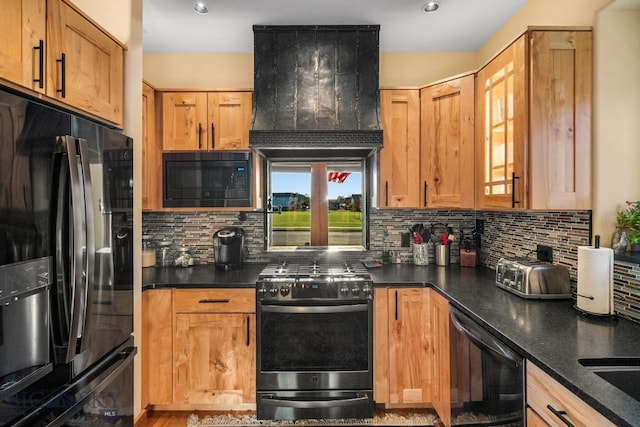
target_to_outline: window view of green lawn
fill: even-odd
[[[362,185],[360,173],[351,173],[343,183],[328,182],[328,195],[310,195],[310,177],[308,173],[302,172],[293,173],[279,172],[272,172],[271,177],[272,187],[271,202],[276,213],[271,215],[272,247],[300,247],[309,246],[312,223],[312,213],[309,208],[311,197],[323,197],[328,198],[328,238],[329,246],[362,246],[363,222],[361,192]]]

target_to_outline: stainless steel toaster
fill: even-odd
[[[569,272],[567,268],[541,261],[524,259],[511,259],[501,258],[498,262],[496,268],[496,284],[500,287],[514,293],[523,298],[538,299],[567,299],[572,298]]]

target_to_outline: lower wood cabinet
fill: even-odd
[[[147,346],[143,343],[149,364],[147,368],[148,404],[157,408],[180,409],[227,410],[255,410],[255,332],[255,289],[180,289],[171,291],[171,307],[167,310],[166,295],[146,297],[148,308],[145,314],[162,321],[147,328],[149,340]],[[166,369],[167,354],[165,346],[171,349],[171,370]],[[151,339],[160,337],[164,340],[162,349]],[[171,398],[166,386],[160,386],[165,381],[171,385]],[[150,305],[155,302],[161,302],[163,306],[155,307]],[[163,378],[153,378],[154,373]]]
[[[436,292],[432,291],[431,300],[431,323],[433,331],[433,374],[432,393],[433,405],[437,412],[442,422],[446,426],[451,426],[451,373],[450,368],[451,364],[450,337],[450,326],[449,305],[448,300]]]
[[[430,307],[431,289],[422,287],[392,287],[375,289],[374,300],[374,397],[377,403],[384,403],[386,407],[415,406],[419,404],[430,404],[432,400],[432,329]]]
[[[526,366],[527,426],[565,426],[569,425],[578,426],[614,427],[614,424],[534,364],[527,360]]]

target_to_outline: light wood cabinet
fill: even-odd
[[[584,29],[530,29],[499,54],[477,73],[476,96],[476,183],[476,208],[566,209],[589,209],[591,205],[590,184],[591,178],[591,118],[592,50],[591,31]]]
[[[418,180],[420,169],[420,90],[386,90],[380,90],[380,105],[384,135],[384,144],[379,153],[378,208],[415,208],[420,206],[420,185]]]
[[[121,127],[123,123],[124,50],[121,45],[69,5],[61,0],[47,0],[47,73],[46,94],[51,97],[105,119]]]
[[[451,426],[451,394],[450,357],[450,326],[449,305],[447,300],[436,292],[432,291],[431,300],[431,312],[433,335],[432,355],[433,365],[433,380],[432,395],[433,405],[437,412],[442,422],[446,426]]]
[[[420,196],[421,207],[434,208],[474,208],[475,177],[473,172],[475,164],[475,144],[474,107],[475,99],[474,84],[475,78],[473,73],[420,89],[421,109],[421,131],[420,152],[421,166],[420,173],[422,189]]]
[[[46,16],[46,0],[4,0],[2,6],[2,17],[0,17],[0,77],[17,84],[41,93],[45,92],[45,60]]]
[[[165,405],[173,403],[173,376],[172,289],[154,289],[142,292],[142,347],[141,351],[142,359],[142,407],[149,405]]]
[[[44,94],[51,98],[104,120],[121,128],[123,123],[124,47],[83,15],[78,9],[62,0],[8,0],[3,3],[3,16],[0,20],[0,77],[30,90]]]
[[[157,209],[161,207],[162,178],[161,149],[157,145],[155,114],[156,116],[155,89],[143,81],[142,102],[142,120],[143,124],[142,129],[143,136],[142,147],[142,209]]]
[[[613,423],[579,398],[533,363],[526,361],[526,391],[528,408],[527,413],[527,425],[542,426],[559,426],[573,425],[577,427],[595,426],[608,427],[614,427]]]
[[[255,409],[255,353],[255,291],[251,289],[217,290],[176,290],[174,296],[174,358],[175,404],[207,405],[209,409],[231,410]]]
[[[252,92],[164,92],[162,96],[163,136],[163,151],[221,150],[249,150],[248,135],[252,111]]]
[[[377,403],[383,403],[389,407],[400,405],[409,406],[418,404],[431,403],[432,399],[432,330],[430,307],[431,290],[427,288],[396,287],[375,289],[374,306],[374,397]]]

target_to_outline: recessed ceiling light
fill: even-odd
[[[422,6],[423,12],[427,13],[431,13],[436,11],[439,7],[439,5],[438,1],[434,0],[430,0]]]
[[[207,14],[209,11],[205,1],[201,0],[197,0],[199,1],[196,1],[193,7],[193,10],[197,13],[203,15]]]

